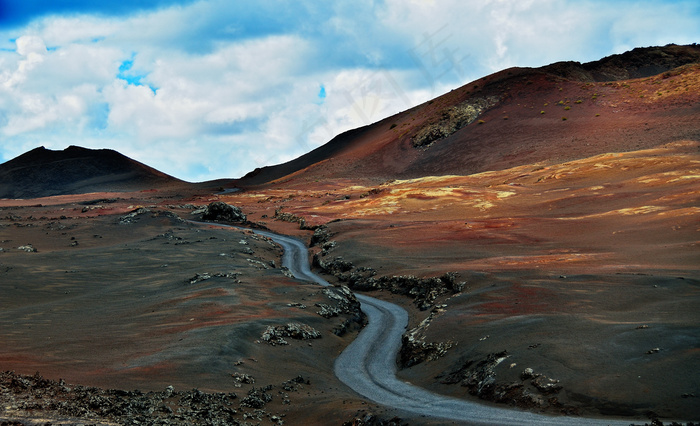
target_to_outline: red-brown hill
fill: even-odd
[[[511,68],[480,79],[416,107],[373,124],[341,134],[323,146],[287,163],[255,170],[238,181],[239,186],[253,186],[282,180],[290,185],[335,178],[361,178],[377,180],[451,174],[464,175],[540,162],[561,162],[613,151],[619,152],[653,147],[677,140],[700,140],[700,44],[683,46],[673,45],[637,49],[589,63],[563,62],[539,68]]]
[[[112,150],[106,149],[94,150],[75,146],[71,146],[61,151],[55,151],[40,147],[32,150],[0,165],[0,198],[33,198],[60,195],[107,191],[135,191],[159,187],[175,183],[183,182]]]

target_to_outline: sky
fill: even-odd
[[[412,107],[486,75],[514,66],[535,67],[566,60],[586,62],[639,47],[700,42],[700,3],[696,0],[341,0],[150,0],[0,0],[0,164],[38,146],[59,150],[71,145],[115,150],[166,173],[190,182],[239,177],[254,169],[291,160],[323,144],[344,131],[366,125]]]

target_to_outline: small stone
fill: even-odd
[[[559,385],[559,380],[552,379],[545,376],[540,376],[531,382],[540,392],[547,394],[550,393],[555,393],[562,389],[562,385]]]
[[[522,380],[526,380],[534,377],[534,371],[533,369],[528,367],[522,372],[520,376]]]

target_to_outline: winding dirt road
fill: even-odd
[[[630,420],[551,416],[484,405],[433,393],[397,378],[396,356],[400,346],[401,337],[408,324],[408,314],[404,309],[394,304],[362,295],[356,295],[370,323],[359,334],[355,341],[342,352],[335,362],[335,374],[344,383],[360,395],[377,403],[420,416],[447,419],[468,424],[504,425],[610,425],[629,426]],[[326,286],[331,285],[310,270],[307,247],[303,242],[295,238],[266,231],[254,230],[257,234],[270,238],[284,248],[282,263],[296,278],[311,281]],[[645,420],[637,420],[643,424]]]

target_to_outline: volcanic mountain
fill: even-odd
[[[700,419],[697,399],[700,368],[698,314],[699,281],[698,242],[700,138],[700,45],[662,47],[642,48],[587,64],[564,62],[540,68],[511,68],[483,78],[383,121],[342,134],[314,151],[285,164],[256,170],[237,182],[245,190],[218,197],[241,208],[250,220],[282,233],[310,236],[315,267],[353,290],[406,295],[414,304],[399,355],[399,379],[458,398],[470,397],[560,413],[664,417],[674,419]]]
[[[355,339],[362,320],[351,292],[362,292],[405,307],[409,317],[397,357],[398,379],[450,397],[493,402],[557,416],[622,417],[623,424],[700,419],[700,359],[698,229],[700,167],[700,45],[636,49],[589,64],[564,62],[541,68],[512,68],[486,77],[383,121],[345,133],[293,162],[256,170],[237,182],[183,183],[112,151],[72,147],[58,152],[38,148],[0,166],[0,197],[27,197],[103,190],[138,190],[123,196],[89,193],[40,200],[0,199],[0,342],[0,422],[39,415],[81,417],[72,423],[96,423],[103,415],[120,424],[151,421],[181,425],[189,412],[201,423],[283,419],[288,424],[341,424],[355,415],[368,419],[406,414],[363,398],[335,377],[335,357]],[[216,200],[240,207],[250,224],[307,241],[315,270],[333,285],[334,293],[291,277],[281,261],[281,248],[251,231],[194,222]],[[266,338],[309,327],[324,337],[312,341],[292,336],[274,345]],[[446,424],[429,411],[407,420],[407,424]],[[213,191],[213,187],[237,183],[242,191]],[[131,399],[130,405],[109,402],[115,396]],[[123,389],[114,392],[84,386]]]
[[[464,175],[540,162],[549,164],[610,152],[638,150],[678,140],[700,138],[698,91],[700,87],[700,45],[694,45],[639,48],[590,63],[562,62],[539,68],[511,68],[477,80],[416,107],[373,124],[341,134],[326,144],[290,162],[254,170],[237,183],[242,186],[258,185],[284,178],[290,184],[336,178],[366,178],[383,181],[389,179],[441,175]]]
[[[158,187],[182,181],[154,169],[112,150],[106,149],[95,150],[73,146],[61,151],[55,151],[39,147],[0,165],[0,198],[30,198],[104,191],[135,191]]]

